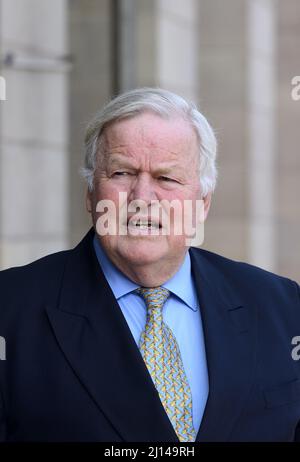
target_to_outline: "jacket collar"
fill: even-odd
[[[60,347],[75,373],[102,413],[104,413],[123,441],[167,442],[179,441],[165,412],[150,376],[124,317],[98,263],[93,247],[94,232],[92,228],[78,246],[70,252],[66,265],[58,304],[47,308],[48,317]],[[234,291],[227,283],[218,267],[214,265],[207,259],[204,251],[190,249],[193,276],[201,307],[207,359],[210,391],[203,418],[197,437],[197,441],[223,441],[227,439],[235,421],[241,411],[244,400],[249,392],[253,376],[255,353],[255,314],[254,309],[237,298]]]
[[[257,315],[255,307],[238,295],[238,287],[226,278],[218,264],[210,262],[215,258],[209,258],[210,253],[203,251],[191,249],[192,268],[201,308],[209,379],[209,394],[200,428],[197,437],[197,441],[228,441],[233,427],[241,412],[245,401],[250,391],[253,382],[256,362],[256,322]]]

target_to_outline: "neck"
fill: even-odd
[[[184,255],[183,258],[175,264],[169,265],[165,265],[162,269],[162,263],[156,263],[148,265],[138,266],[131,267],[131,266],[122,267],[122,265],[116,265],[119,269],[123,273],[130,279],[137,284],[143,287],[156,287],[160,286],[170,279],[177,272],[184,260]]]
[[[104,242],[97,238],[98,243],[100,246],[100,250],[105,252],[106,256],[115,266],[122,273],[129,279],[138,285],[144,287],[159,287],[174,276],[181,266],[185,258],[187,252],[189,248],[187,247],[179,249],[175,252],[167,254],[157,259],[149,260],[147,256],[140,255],[136,256],[130,255],[122,255],[117,251],[113,251],[106,246]]]
[[[137,284],[143,287],[157,287],[162,285],[174,275],[178,270],[182,264],[185,257],[185,253],[180,259],[164,262],[159,261],[157,262],[152,262],[148,264],[141,264],[129,265],[119,261],[114,261],[112,260],[116,267],[131,280]]]

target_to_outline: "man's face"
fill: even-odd
[[[144,113],[133,118],[126,119],[113,123],[106,128],[103,134],[101,152],[98,156],[98,162],[95,175],[93,192],[88,193],[87,202],[88,210],[92,212],[94,227],[99,216],[96,210],[97,203],[104,199],[113,201],[118,212],[119,206],[119,192],[127,193],[127,204],[134,200],[142,200],[147,204],[149,217],[151,213],[151,201],[172,200],[177,199],[182,205],[185,200],[195,201],[201,198],[199,179],[199,159],[197,137],[192,127],[182,119],[178,118],[166,120],[152,113]],[[170,233],[163,235],[161,227],[156,235],[152,235],[150,230],[140,227],[132,227],[126,223],[127,231],[126,235],[113,235],[99,236],[102,245],[111,260],[125,273],[127,268],[148,265],[155,263],[176,265],[182,261],[187,250],[185,234],[175,236],[171,226]]]

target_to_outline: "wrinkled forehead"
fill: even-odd
[[[166,148],[180,152],[187,149],[195,151],[198,151],[198,137],[195,129],[189,121],[177,115],[173,115],[167,118],[151,112],[145,112],[141,114],[116,120],[106,125],[101,136],[101,143],[106,152],[118,146],[135,146],[140,145],[159,148]]]

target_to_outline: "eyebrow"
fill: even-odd
[[[136,165],[130,162],[130,161],[127,156],[112,154],[112,155],[107,157],[108,165],[111,166],[117,165],[126,168],[137,169]],[[175,169],[181,169],[180,165],[177,163],[172,163],[174,164],[163,165],[159,166],[155,171],[157,173],[169,173],[173,171]]]
[[[124,156],[110,155],[112,156],[107,156],[107,165],[112,166],[117,165],[117,166],[119,165],[123,167],[132,168],[136,168],[134,164],[131,163],[128,159],[129,158],[124,158]]]

